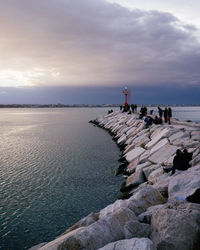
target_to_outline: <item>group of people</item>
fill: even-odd
[[[139,118],[142,119],[143,117],[147,115],[147,107],[143,105],[142,104],[140,111],[140,113]]]
[[[163,111],[158,105],[158,115],[156,115],[154,119],[151,116],[149,116],[153,114],[153,110],[150,110],[150,114],[148,117],[147,114],[147,107],[144,105],[142,105],[140,109],[139,118],[140,119],[144,119],[146,126],[147,127],[148,127],[154,123],[155,124],[162,124],[163,122],[163,116],[164,118],[164,122],[170,124],[171,124],[172,110],[170,107],[165,107],[165,108]],[[128,114],[135,113],[133,112],[137,111],[137,105],[135,104],[130,104],[132,105],[127,104],[125,105],[120,105],[120,110],[123,112],[128,112]]]
[[[183,152],[179,149],[177,149],[176,154],[173,160],[173,166],[170,168],[163,168],[164,172],[165,172],[169,173],[168,172],[172,171],[172,176],[175,173],[176,169],[179,170],[186,170],[192,166],[188,163],[192,160],[192,157],[193,153],[189,153],[186,148],[185,150],[184,148]]]
[[[133,114],[136,110],[137,112],[137,105],[135,104],[131,104],[130,106],[127,102],[127,104],[122,106],[121,104],[120,106],[120,110],[123,112],[127,112],[131,113],[132,110]]]
[[[170,122],[172,115],[172,111],[170,107],[167,108],[166,106],[164,110],[162,110],[159,106],[158,109],[159,119],[162,120],[163,115],[164,117],[164,122],[169,124],[172,122]]]

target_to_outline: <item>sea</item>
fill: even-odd
[[[87,122],[101,115],[107,114],[108,108],[18,108],[0,109],[0,225],[0,249],[17,250],[27,249],[42,242],[49,242],[64,232],[67,228],[92,212],[97,212],[120,197],[119,188],[123,181],[123,176],[115,176],[115,171],[119,165],[120,150],[107,132]],[[173,116],[179,119],[200,122],[200,107],[172,107]],[[153,112],[157,112],[156,107]],[[119,110],[117,107],[112,109]]]

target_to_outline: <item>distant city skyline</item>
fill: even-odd
[[[123,102],[122,89],[126,86],[132,91],[132,103],[200,104],[200,73],[199,69],[200,61],[200,19],[198,11],[200,7],[200,3],[196,0],[171,0],[164,2],[160,0],[151,0],[147,1],[141,0],[51,0],[46,1],[32,0],[7,0],[0,2],[0,25],[1,29],[0,40],[0,103],[34,103],[45,104],[49,103],[78,104],[107,104]]]

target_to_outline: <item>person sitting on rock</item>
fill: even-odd
[[[154,124],[162,124],[162,119],[161,119],[157,116],[155,116],[154,121],[153,119]]]
[[[173,167],[171,168],[163,168],[164,171],[168,173],[168,172],[172,171],[172,175],[174,174],[176,169],[179,170],[186,170],[185,168],[183,169],[183,152],[182,154],[181,150],[177,149],[176,154],[173,160]]]
[[[153,120],[151,116],[147,116],[144,120],[145,124],[145,128],[147,128],[152,125]]]
[[[183,152],[183,164],[184,166],[182,167],[186,169],[184,170],[186,170],[192,166],[188,163],[192,160],[192,157],[193,153],[189,153],[187,149],[184,149]]]
[[[179,170],[186,170],[191,167],[189,163],[192,159],[192,157],[193,153],[190,153],[186,150],[188,149],[184,149],[182,153],[181,150],[178,149],[176,152],[176,154],[173,160],[173,167],[171,168],[163,168],[164,171],[168,173],[168,172],[172,171],[172,175],[174,174],[176,169]]]

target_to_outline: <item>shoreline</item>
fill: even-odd
[[[129,114],[116,111],[110,114],[102,116],[91,122],[96,126],[98,126],[108,131],[122,151],[122,154],[116,174],[127,174],[126,182],[121,186],[121,190],[124,194],[124,200],[118,200],[96,213],[92,213],[75,224],[64,233],[56,239],[48,243],[43,243],[30,249],[42,249],[113,249],[119,245],[124,247],[120,249],[128,249],[134,244],[138,244],[138,249],[173,249],[192,249],[196,249],[200,246],[199,233],[200,205],[196,203],[193,196],[200,187],[200,123],[181,121],[172,119],[172,124],[153,125],[145,130],[143,120],[139,120],[136,114],[127,115]],[[185,171],[177,171],[172,177],[163,172],[163,166],[167,167],[171,167],[176,150],[187,148],[189,152],[193,152],[193,158],[191,162],[192,167]],[[185,200],[188,196],[193,197],[192,203]],[[170,220],[171,215],[176,223]],[[174,238],[175,231],[178,237]],[[184,221],[185,217],[189,218]],[[101,237],[98,232],[102,233]]]

